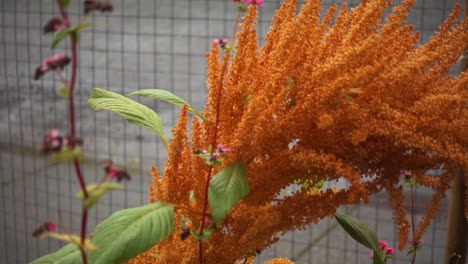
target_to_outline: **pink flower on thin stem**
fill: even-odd
[[[369,258],[372,259],[374,258],[374,252],[372,252],[369,254]]]

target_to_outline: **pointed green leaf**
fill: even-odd
[[[70,0],[59,0],[59,4],[63,7],[65,8],[70,4]]]
[[[174,231],[174,210],[172,204],[158,203],[154,203],[148,205],[122,210],[114,213],[107,219],[98,225],[93,233],[92,241],[98,248],[99,250],[88,253],[89,263],[97,264],[118,263],[125,263],[125,261],[149,249],[156,244],[168,237]]]
[[[167,140],[163,132],[161,118],[153,111],[144,105],[118,94],[98,88],[94,88],[91,93],[90,99],[88,100],[88,104],[92,110],[96,111],[107,110],[114,112],[132,123],[149,129],[158,135],[161,139],[166,147],[167,149]]]
[[[366,225],[355,218],[348,215],[343,214],[339,212],[335,212],[335,217],[337,221],[350,236],[359,243],[370,249],[374,251],[374,263],[384,263],[382,253],[379,247],[378,243],[378,239],[376,233]]]
[[[61,152],[54,153],[49,156],[49,161],[53,163],[57,162],[68,161],[72,161],[76,159],[81,161],[84,157],[83,153],[81,152],[80,148],[76,147],[72,149],[70,148],[66,148],[60,151]]]
[[[58,87],[56,91],[57,95],[63,99],[69,99],[70,95],[70,89],[66,86],[64,85],[62,85]]]
[[[196,232],[192,231],[190,231],[190,235],[194,238],[201,241],[208,241],[209,237],[212,235],[213,231],[210,229],[204,229],[204,231],[202,235],[200,235]]]
[[[84,207],[88,209],[94,206],[100,199],[105,193],[112,190],[123,189],[123,186],[119,184],[110,182],[105,182],[99,185],[95,184],[90,184],[86,186],[86,189],[88,193],[88,197],[84,203]],[[82,191],[80,191],[76,193],[76,197],[79,199],[84,199],[84,196]]]
[[[162,100],[177,106],[181,107],[185,104],[189,105],[188,104],[188,103],[179,97],[172,93],[168,91],[157,89],[146,89],[142,90],[139,90],[132,93],[128,94],[128,96],[137,95],[143,96],[149,98],[153,98]],[[204,120],[206,120],[206,119],[201,113],[190,106],[189,107],[188,111],[198,116]]]
[[[222,220],[228,212],[235,204],[248,195],[250,191],[247,179],[244,165],[239,162],[232,164],[216,174],[210,181],[208,195],[212,216],[218,226],[219,226]]]
[[[55,49],[59,43],[67,37],[70,32],[69,31],[67,28],[62,28],[54,33],[51,44],[51,49]]]
[[[71,234],[62,234],[53,232],[49,232],[44,235],[44,237],[49,237],[76,245],[76,246],[80,247],[81,243],[81,239],[80,236]],[[95,245],[88,239],[85,239],[83,249],[86,251],[93,251],[97,249]]]
[[[79,248],[74,244],[68,244],[56,252],[42,257],[32,262],[32,264],[80,264],[82,263],[81,254]]]

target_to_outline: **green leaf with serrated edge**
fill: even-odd
[[[84,207],[88,209],[94,206],[101,198],[106,192],[113,190],[123,189],[123,186],[119,184],[115,183],[107,182],[105,182],[101,184],[90,184],[86,186],[86,189],[88,193],[88,198],[85,200]],[[76,197],[79,199],[84,199],[84,196],[82,191],[80,191],[76,193]]]
[[[222,220],[228,212],[235,204],[248,195],[250,191],[247,179],[244,164],[237,162],[230,165],[219,172],[210,180],[208,192],[209,203],[211,211],[212,217],[217,225],[218,227]]]
[[[128,96],[137,95],[143,96],[143,97],[159,99],[180,107],[181,107],[185,104],[189,105],[188,103],[179,97],[172,93],[168,91],[157,89],[145,89],[143,90],[139,90],[128,94]],[[201,113],[190,106],[189,106],[188,111],[198,116],[204,120],[206,121],[206,119]]]
[[[97,264],[123,263],[127,260],[138,255],[140,253],[146,251],[169,236],[174,231],[174,210],[172,204],[160,203],[153,203],[148,205],[122,210],[114,213],[108,218],[97,226],[93,233],[92,242],[98,247],[98,251],[88,252],[89,263]]]
[[[361,222],[357,219],[348,215],[343,214],[339,212],[335,212],[335,217],[337,221],[350,236],[359,243],[370,249],[374,251],[374,263],[380,264],[380,263],[384,264],[382,253],[380,248],[378,244],[378,239],[376,233],[372,230],[368,226]]]
[[[84,155],[78,147],[76,147],[72,149],[70,148],[66,148],[60,151],[61,152],[54,153],[49,156],[49,162],[55,163],[56,162],[68,161],[72,161],[76,159],[81,161],[84,157]]]
[[[153,111],[144,105],[118,94],[98,88],[94,88],[88,101],[88,104],[92,110],[96,111],[107,110],[111,111],[119,115],[135,125],[141,126],[149,129],[158,135],[161,139],[166,147],[167,149],[167,140],[163,132],[161,118]]]
[[[57,251],[57,252],[49,254],[38,259],[32,262],[32,264],[82,264],[82,260],[80,251],[78,247],[74,244],[68,244]]]
[[[68,29],[64,28],[55,32],[52,39],[51,45],[51,49],[55,49],[60,42],[67,37],[69,33],[70,33]]]

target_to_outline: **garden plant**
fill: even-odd
[[[275,14],[264,44],[260,47],[256,31],[257,11],[265,4],[260,0],[232,1],[237,13],[231,38],[216,38],[207,54],[207,100],[204,110],[197,111],[181,98],[165,90],[155,89],[139,90],[124,96],[99,87],[92,89],[88,104],[93,111],[110,110],[134,124],[152,130],[164,144],[168,157],[161,176],[156,167],[151,168],[153,182],[149,188],[149,204],[116,212],[90,232],[86,230],[88,212],[107,191],[122,188],[111,179],[126,180],[131,176],[110,161],[104,161],[105,177],[100,183],[86,184],[80,170],[81,153],[78,146],[84,144],[75,133],[73,93],[75,89],[77,65],[77,44],[81,32],[93,26],[84,21],[91,12],[112,12],[111,2],[84,1],[85,19],[75,24],[68,20],[67,10],[70,0],[56,0],[62,16],[52,18],[43,29],[53,34],[52,49],[69,38],[71,57],[57,53],[36,69],[35,79],[54,70],[64,84],[58,91],[69,102],[69,131],[65,136],[53,128],[44,138],[43,152],[55,161],[72,161],[81,189],[76,195],[83,203],[80,235],[69,234],[60,223],[47,221],[34,231],[36,236],[57,238],[71,243],[58,251],[38,259],[35,263],[252,263],[255,255],[276,242],[281,234],[306,227],[327,217],[335,218],[351,236],[372,251],[370,262],[385,263],[396,251],[366,226],[355,219],[336,211],[340,206],[361,203],[380,192],[387,192],[398,236],[398,251],[407,250],[415,264],[417,250],[422,246],[422,237],[434,217],[456,171],[468,169],[468,71],[454,77],[447,74],[462,53],[468,40],[468,19],[459,19],[460,7],[456,7],[437,32],[425,45],[418,44],[419,35],[406,20],[414,5],[415,0],[404,0],[396,6],[388,0],[364,0],[355,8],[333,4],[320,19],[321,1],[307,0],[299,7],[295,0],[285,0]],[[161,119],[156,112],[132,99],[137,95],[169,102],[180,108],[180,114],[169,141],[163,132]],[[413,203],[414,189],[419,186],[433,189],[433,195],[419,224],[415,221]],[[411,211],[406,210],[403,188],[410,188]],[[282,191],[294,185],[301,188],[289,195],[282,195]],[[62,74],[70,63],[71,78],[67,81]],[[332,187],[337,180],[346,181],[347,187]],[[268,263],[291,263],[285,259],[275,259]],[[429,175],[427,171],[438,171],[437,175]]]

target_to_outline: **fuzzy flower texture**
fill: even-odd
[[[424,45],[418,44],[419,34],[405,22],[415,0],[405,0],[393,8],[388,0],[363,1],[357,7],[349,9],[345,3],[340,8],[333,4],[323,18],[319,18],[321,1],[309,0],[296,13],[296,0],[285,0],[275,15],[264,45],[259,47],[256,33],[257,5],[250,5],[242,23],[233,57],[222,51],[215,42],[208,54],[207,103],[203,113],[210,123],[191,118],[191,135],[188,135],[189,116],[185,105],[175,127],[163,176],[153,167],[154,182],[150,187],[150,202],[159,201],[185,205],[176,209],[176,223],[185,217],[197,222],[203,209],[206,177],[209,168],[194,152],[208,147],[212,141],[219,102],[217,140],[232,150],[219,166],[214,167],[213,175],[229,164],[240,161],[245,164],[251,193],[231,210],[218,229],[202,247],[205,263],[230,263],[264,249],[276,242],[279,234],[305,227],[326,217],[333,217],[338,206],[366,202],[370,195],[383,191],[388,193],[388,200],[392,206],[399,237],[398,249],[402,249],[408,241],[409,225],[400,175],[401,170],[410,171],[419,185],[433,189],[434,193],[416,229],[415,239],[420,239],[433,218],[448,187],[455,168],[468,169],[468,71],[452,78],[448,74],[450,67],[457,61],[468,41],[468,19],[458,21],[460,6],[456,7],[434,36]],[[128,263],[198,263],[198,241],[192,238],[181,240],[178,231],[168,238]],[[322,188],[313,192],[302,190],[287,196],[280,196],[280,191],[298,181],[323,180],[331,182],[341,179],[350,183],[348,188]],[[425,171],[443,166],[445,172],[437,177],[426,176]],[[382,18],[389,7],[393,9],[382,24]],[[176,224],[176,231],[182,227]]]

